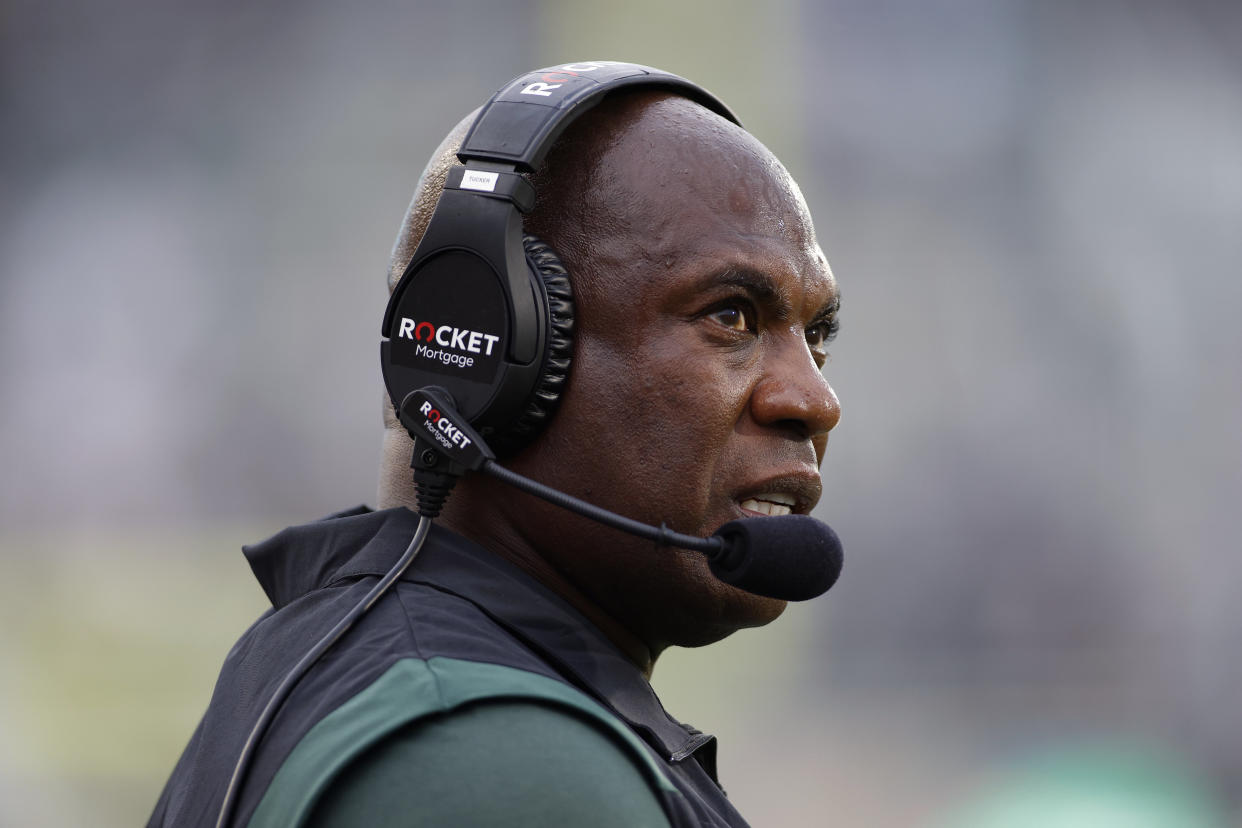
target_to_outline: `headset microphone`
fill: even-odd
[[[726,524],[709,538],[686,535],[626,518],[525,477],[498,464],[486,442],[455,409],[454,401],[445,389],[432,386],[409,392],[396,414],[415,440],[414,466],[420,513],[434,518],[459,477],[467,471],[481,471],[547,501],[611,527],[665,545],[690,549],[707,554],[711,570],[718,579],[749,592],[783,600],[806,600],[824,593],[835,583],[841,571],[843,554],[840,542],[832,528],[806,515],[739,519]]]
[[[751,518],[732,521],[719,528],[713,537],[722,537],[725,547],[724,553],[709,560],[710,569],[718,579],[752,593],[792,601],[808,600],[824,593],[837,581],[843,565],[842,545],[835,532],[826,524],[806,515],[788,515],[777,517]]]

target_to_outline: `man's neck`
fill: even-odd
[[[493,506],[498,500],[489,487],[504,485],[494,481],[476,480],[470,485],[460,486],[449,498],[437,523],[475,542],[521,569],[558,595],[592,623],[649,679],[660,650],[649,646],[604,610],[538,552],[536,543],[527,537]],[[385,429],[377,505],[381,509],[405,506],[416,511],[416,493],[409,465],[411,444],[404,430],[389,428]]]
[[[446,505],[445,513],[439,521],[444,526],[466,537],[504,559],[537,580],[564,600],[601,631],[621,652],[630,661],[650,680],[658,652],[646,644],[584,593],[542,555],[521,534],[502,522],[491,522],[469,509],[469,497],[458,500],[452,510]]]

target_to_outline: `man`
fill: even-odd
[[[714,579],[703,555],[632,538],[478,475],[468,475],[456,486],[419,557],[399,582],[301,680],[271,723],[239,785],[234,825],[745,825],[716,782],[714,740],[669,718],[647,684],[658,655],[670,645],[699,646],[778,617],[785,602],[753,595]],[[538,199],[523,225],[560,254],[574,287],[574,360],[557,412],[530,445],[501,460],[519,473],[628,517],[702,537],[737,517],[809,512],[820,496],[819,466],[840,407],[821,371],[836,325],[837,289],[798,188],[778,161],[748,133],[709,109],[669,91],[639,88],[613,94],[566,130],[532,180]],[[389,569],[414,531],[411,438],[388,408],[378,513],[362,509],[281,534],[246,551],[274,606],[231,651],[211,706],[157,806],[151,825],[212,824],[249,725],[291,665]],[[403,272],[430,220],[470,118],[449,134],[424,172],[394,249],[389,288]]]

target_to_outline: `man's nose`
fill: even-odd
[[[770,353],[765,360],[763,376],[755,388],[751,401],[752,414],[759,424],[769,426],[785,426],[798,432],[802,439],[814,439],[827,434],[840,420],[840,406],[837,396],[817,365],[804,341],[799,337],[797,342],[791,342]]]

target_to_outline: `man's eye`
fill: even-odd
[[[748,309],[737,305],[730,305],[716,310],[710,313],[709,317],[726,327],[739,332],[754,331],[753,319]]]
[[[833,339],[836,333],[836,323],[832,320],[826,320],[809,326],[806,330],[805,335],[809,346],[814,350],[824,350],[829,342]]]

